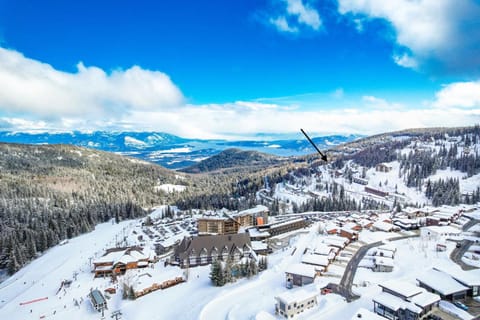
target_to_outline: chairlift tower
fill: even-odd
[[[112,312],[111,316],[112,320],[115,316],[115,320],[117,320],[121,319],[122,314],[120,310],[114,310],[116,311]]]

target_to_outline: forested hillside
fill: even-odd
[[[458,178],[450,177],[441,178],[437,181],[431,181],[431,176],[435,175],[439,170],[455,170],[465,174],[466,179],[480,173],[480,126],[460,128],[449,128],[426,130],[422,130],[418,132],[407,131],[394,135],[390,134],[377,137],[377,143],[371,143],[373,137],[364,140],[370,142],[366,147],[354,153],[337,157],[336,161],[333,163],[335,168],[342,169],[349,159],[362,166],[373,167],[379,163],[397,161],[401,164],[398,174],[404,181],[407,186],[425,192],[426,197],[432,200],[432,205],[437,206],[444,204],[455,205],[461,202],[474,203],[480,201],[480,188],[461,195]],[[349,174],[347,166],[347,175]]]
[[[190,173],[198,173],[215,171],[225,169],[233,169],[238,170],[238,168],[245,167],[251,168],[256,167],[266,167],[281,163],[286,161],[287,159],[254,151],[248,151],[232,148],[223,151],[218,154],[201,161],[197,164],[181,170],[182,171]]]
[[[0,269],[7,268],[11,274],[42,252],[63,240],[93,230],[96,224],[108,221],[114,217],[116,221],[144,216],[149,208],[163,204],[175,204],[186,210],[194,208],[212,209],[217,208],[243,209],[255,204],[255,193],[262,187],[265,174],[270,174],[272,179],[286,173],[288,166],[284,168],[268,168],[264,170],[249,170],[230,174],[198,175],[187,175],[168,170],[158,165],[109,153],[68,145],[28,145],[0,143]],[[173,184],[186,186],[185,191],[168,193],[156,187],[163,184]]]
[[[175,174],[158,166],[136,160],[102,152],[66,145],[47,145],[43,146],[0,144],[0,268],[8,266],[9,272],[13,272],[37,254],[65,239],[92,230],[96,224],[107,221],[112,218],[119,220],[145,215],[144,209],[168,199],[168,195],[153,189],[158,183],[175,182]]]

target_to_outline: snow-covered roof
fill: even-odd
[[[306,254],[302,256],[302,263],[313,264],[313,265],[324,266],[328,266],[329,264],[329,260],[327,256],[314,254]]]
[[[449,275],[434,269],[424,273],[417,277],[418,282],[419,281],[443,295],[448,295],[459,292],[467,290],[469,288],[461,284],[455,280]]]
[[[378,247],[380,249],[385,251],[389,251],[396,252],[397,248],[394,244],[388,243],[386,244],[384,244]]]
[[[350,234],[358,234],[359,232],[351,228],[347,227],[343,227],[339,229],[343,231],[344,231]]]
[[[376,258],[375,259],[375,264],[378,265],[385,266],[389,266],[393,267],[394,265],[394,260],[392,258],[384,257],[378,257]]]
[[[136,250],[131,250],[129,253],[130,256],[132,256],[132,258],[139,260],[148,259],[149,257],[143,253]]]
[[[422,292],[422,288],[419,287],[411,283],[403,281],[395,280],[390,280],[383,283],[378,285],[383,288],[388,289],[401,295],[407,298],[413,296]]]
[[[287,273],[305,276],[307,277],[314,278],[315,276],[315,269],[313,266],[301,263],[296,263],[291,265],[284,271]]]
[[[385,292],[381,292],[378,296],[375,296],[372,300],[385,306],[393,310],[393,311],[397,311],[400,309],[407,309],[415,313],[420,314],[422,311],[422,309],[414,304],[410,302],[403,300],[400,298],[391,294]]]
[[[434,213],[433,216],[445,219],[449,219],[452,218],[453,214],[449,213],[441,212],[436,212],[438,213]]]
[[[259,214],[257,213],[267,212],[269,211],[267,207],[262,205],[257,205],[256,207],[241,211],[235,214],[233,214],[233,216],[250,215]]]
[[[480,286],[480,269],[476,269],[467,271],[455,268],[444,269],[440,268],[433,268],[436,270],[440,271],[449,275],[453,278],[465,285],[470,286]]]
[[[277,227],[285,225],[287,225],[298,222],[304,221],[304,218],[295,218],[293,219],[286,220],[279,222],[277,222],[273,224],[271,224],[271,227]]]
[[[154,284],[160,284],[165,281],[174,279],[177,277],[183,277],[183,270],[176,267],[165,267],[167,268],[149,269],[148,268],[148,272],[144,272],[139,274],[136,274],[134,278],[132,279],[131,284],[135,290],[142,290],[146,288],[150,287]]]
[[[323,240],[323,242],[330,245],[339,246],[343,247],[345,245],[350,241],[346,238],[338,236],[333,235],[333,236],[324,237]]]
[[[329,255],[332,251],[332,247],[331,247],[324,243],[317,241],[316,245],[313,250],[315,254],[322,255]]]
[[[480,232],[480,224],[477,224],[473,226],[468,229],[469,232]]]
[[[398,222],[403,224],[406,225],[418,224],[419,223],[418,219],[399,218],[397,218],[393,219],[394,222]]]
[[[266,231],[260,231],[256,228],[249,228],[247,231],[251,237],[269,237],[270,235],[270,233]]]
[[[351,320],[360,320],[358,319],[367,320],[385,320],[385,318],[380,316],[375,313],[364,308],[361,308],[352,316]]]
[[[461,233],[462,232],[460,229],[449,226],[427,226],[423,228],[428,231],[432,231],[433,233],[442,234],[452,234],[457,235]]]
[[[100,257],[93,262],[95,264],[102,263],[106,263],[110,262],[114,263],[116,261],[123,255],[125,251],[113,251],[115,252],[111,252],[101,257]]]
[[[431,213],[438,211],[439,211],[439,208],[430,206],[425,206],[422,211],[424,212]]]
[[[393,224],[382,221],[376,221],[372,226],[382,231],[386,231],[387,232],[393,229],[394,227],[394,225]]]
[[[114,263],[121,263],[126,264],[128,263],[137,261],[138,260],[128,254],[124,254]]]
[[[440,296],[436,294],[428,292],[425,289],[423,292],[410,298],[409,300],[416,305],[421,307],[424,308],[441,300]]]
[[[260,241],[251,241],[251,245],[253,250],[266,250],[268,249],[268,245],[267,244]]]
[[[148,266],[148,262],[146,261],[139,261],[138,264],[138,266]]]
[[[301,289],[295,289],[286,291],[276,296],[275,295],[275,299],[279,300],[289,305],[293,303],[303,301],[314,297],[317,296],[317,292],[305,290],[304,288],[299,288]]]

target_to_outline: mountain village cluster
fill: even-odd
[[[264,189],[257,192],[257,202],[266,204],[276,200],[281,202],[281,214],[273,216],[266,205],[258,205],[243,211],[219,210],[194,210],[182,211],[175,207],[161,206],[142,219],[101,224],[93,232],[65,241],[45,253],[0,285],[0,313],[13,315],[10,319],[203,319],[385,319],[398,320],[433,319],[477,319],[480,315],[480,204],[445,206],[408,206],[409,203],[426,203],[426,199],[419,191],[408,188],[398,176],[398,162],[381,163],[348,181],[344,171],[321,166],[311,177],[304,177],[293,184],[281,182],[271,191],[266,178]],[[291,206],[307,199],[327,197],[326,191],[315,186],[326,181],[339,183],[353,199],[383,201],[390,210],[374,210],[294,213]],[[479,181],[477,175],[461,181],[462,190],[474,190]],[[169,192],[182,192],[185,186],[168,185]],[[358,173],[364,168],[350,164]]]
[[[322,301],[336,295],[351,304],[362,298],[361,293],[366,287],[378,286],[378,293],[351,315],[351,319],[472,319],[480,314],[480,269],[480,246],[477,242],[480,238],[480,209],[476,206],[407,208],[397,213],[373,211],[361,212],[311,212],[270,217],[265,206],[260,205],[251,209],[238,212],[221,211],[196,213],[188,218],[174,208],[168,208],[174,216],[165,219],[166,208],[158,209],[147,218],[124,227],[112,242],[94,255],[69,278],[59,280],[54,289],[53,283],[43,284],[51,287],[45,297],[33,297],[28,301],[21,301],[16,305],[18,318],[51,318],[73,307],[87,311],[89,318],[108,318],[122,319],[122,302],[132,298],[138,303],[147,295],[154,297],[158,291],[168,291],[198,281],[199,276],[212,278],[212,263],[239,264],[255,261],[255,269],[264,256],[268,262],[267,269],[242,281],[237,268],[228,269],[230,282],[256,282],[263,272],[274,271],[283,275],[274,286],[285,289],[270,293],[271,307],[253,314],[258,319],[322,318]],[[414,275],[416,281],[394,280],[378,281],[389,277],[375,275],[394,272],[400,259],[409,259],[415,264],[415,257],[406,257],[398,249],[406,247],[421,247],[421,253],[412,250],[411,255],[443,256],[442,264],[433,264],[429,270]],[[65,306],[49,310],[48,301],[65,300]],[[200,272],[193,271],[197,268],[203,268]],[[77,280],[87,277],[91,280]]]

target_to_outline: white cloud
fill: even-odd
[[[287,4],[287,12],[291,15],[297,17],[299,23],[303,23],[304,24],[315,30],[319,29],[321,25],[321,21],[318,12],[314,9],[307,3],[304,6],[302,0],[286,0]]]
[[[344,88],[339,88],[335,90],[331,95],[334,99],[340,99],[344,98],[345,94],[344,90],[342,89]]]
[[[161,72],[145,70],[137,66],[124,70],[116,70],[108,74],[98,67],[85,67],[82,62],[77,65],[78,71],[74,73],[69,73],[56,70],[52,66],[25,57],[16,51],[0,48],[0,108],[3,113],[9,113],[13,115],[27,113],[55,119],[73,116],[83,116],[93,119],[103,116],[115,118],[133,110],[153,110],[181,105],[183,101],[182,93],[172,82],[168,76]]]
[[[312,7],[308,2],[304,3],[303,0],[281,0],[282,4],[285,5],[280,16],[275,17],[271,17],[268,19],[270,24],[276,27],[277,30],[281,32],[294,33],[298,33],[301,27],[316,31],[320,30],[322,23],[320,16],[317,10]]]
[[[274,18],[270,18],[270,23],[276,27],[279,31],[283,32],[296,33],[299,31],[298,28],[294,27],[291,27],[284,16],[279,16],[281,17]]]
[[[463,82],[453,83],[445,86],[443,89],[436,93],[436,99],[433,103],[433,106],[440,108],[480,108],[480,79],[479,81]]]
[[[391,109],[396,108],[401,108],[402,106],[401,104],[397,103],[391,103],[384,99],[369,95],[364,95],[366,96],[362,96],[362,100],[367,104],[367,106],[374,108],[387,108]]]
[[[419,64],[428,69],[440,68],[446,71],[458,71],[467,72],[472,71],[479,72],[480,56],[480,48],[478,44],[480,40],[480,28],[478,28],[478,22],[480,18],[480,5],[474,0],[376,0],[338,0],[339,5],[338,9],[341,14],[350,14],[354,20],[363,17],[385,19],[390,23],[395,32],[395,39],[399,50],[405,49],[405,52],[393,55],[395,62],[402,66],[415,69]]]
[[[417,69],[418,69],[418,62],[415,58],[410,55],[406,53],[404,53],[399,55],[395,54],[393,56],[394,62],[399,65],[406,68]]]

